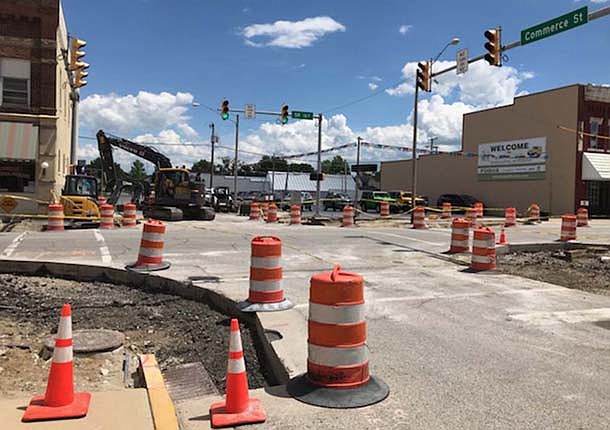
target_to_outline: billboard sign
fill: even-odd
[[[542,179],[545,177],[547,156],[546,147],[546,137],[539,137],[510,141],[481,144],[478,147],[478,176],[479,180],[523,180]]]

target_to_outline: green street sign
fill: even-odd
[[[536,25],[521,31],[521,45],[528,44],[579,26],[588,23],[588,7],[585,6],[566,14]]]
[[[313,120],[314,116],[313,112],[291,111],[291,115],[293,119],[300,119]]]

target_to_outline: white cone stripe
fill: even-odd
[[[281,267],[281,256],[273,257],[257,257],[251,256],[251,267],[256,268],[276,268]]]
[[[60,320],[58,328],[58,332],[56,338],[59,339],[71,339],[72,337],[72,325],[71,316],[66,316],[68,317],[60,317]]]
[[[239,331],[231,331],[230,336],[230,342],[229,351],[232,352],[240,352],[243,350],[242,347],[242,343],[240,333]]]
[[[240,374],[245,372],[246,371],[244,359],[243,361],[243,357],[242,359],[229,359],[228,361],[228,365],[227,372],[233,374]]]
[[[67,347],[54,347],[53,360],[54,363],[67,363],[73,361],[73,350],[71,345]]]
[[[452,246],[456,246],[465,247],[467,248],[469,244],[468,245],[468,240],[461,240],[463,241],[456,240],[452,240],[451,243]]]
[[[478,263],[489,264],[493,262],[494,260],[492,257],[486,256],[472,255],[472,257],[471,261],[474,262]]]
[[[163,242],[164,240],[164,234],[156,233],[152,233],[144,231],[142,234],[142,239],[145,240],[153,242]]]
[[[469,234],[469,230],[468,228],[464,229],[456,228],[452,228],[452,234],[464,235],[468,235]]]
[[[365,320],[365,309],[364,304],[344,306],[335,306],[325,305],[309,302],[309,320],[326,324],[353,324],[361,322]]]
[[[495,247],[495,243],[493,238],[485,240],[473,240],[473,248],[493,248]]]
[[[366,345],[349,348],[340,348],[324,347],[311,344],[308,344],[308,360],[315,364],[331,367],[342,366],[352,366],[362,364],[368,361],[368,350]]]
[[[162,256],[163,254],[163,249],[153,248],[140,247],[139,254],[143,256],[152,257]]]
[[[250,280],[250,290],[255,291],[262,292],[266,292],[277,291],[282,289],[282,283],[281,278],[280,280],[270,281],[262,281]]]

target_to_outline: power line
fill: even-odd
[[[354,100],[338,106],[322,111],[322,114],[326,114],[326,113],[346,108],[381,94],[387,90],[396,87],[401,84],[405,82],[405,79],[402,79],[394,83],[379,90],[377,90],[372,93],[368,94],[369,95]]]

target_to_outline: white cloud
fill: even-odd
[[[369,89],[374,91],[375,90],[379,87],[378,84],[377,84],[373,82],[369,82],[368,85]]]
[[[244,28],[241,33],[245,38],[245,43],[250,46],[271,46],[287,48],[301,48],[310,46],[316,41],[326,34],[341,31],[345,31],[346,27],[332,18],[327,16],[321,16],[319,17],[307,18],[300,21],[279,21],[269,24],[256,24],[250,25]],[[262,42],[258,41],[262,38]]]
[[[413,25],[406,25],[404,24],[399,27],[399,34],[400,32],[403,36],[404,35],[412,29]]]

